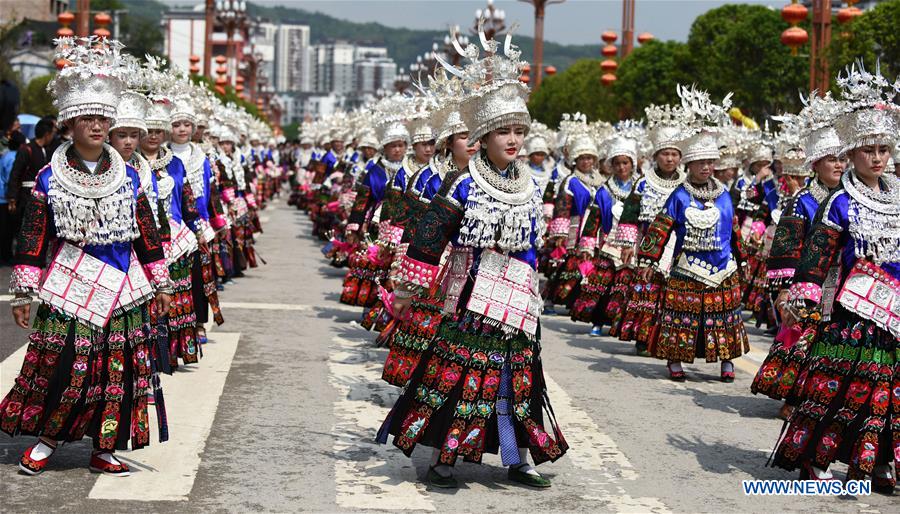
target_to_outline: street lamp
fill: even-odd
[[[543,33],[545,9],[547,5],[561,3],[565,0],[519,0],[534,5],[535,11],[534,50],[533,58],[535,75],[534,86],[535,91],[541,85],[543,70]]]
[[[505,22],[506,14],[504,10],[495,8],[493,0],[488,0],[486,9],[477,9],[475,13],[475,23],[473,33],[477,35],[479,24],[482,20],[484,21],[483,28],[485,36],[489,41],[501,35],[506,30]]]
[[[445,35],[443,40],[444,44],[444,54],[449,56],[451,65],[458,66],[462,57],[456,50],[454,46],[454,38],[461,48],[465,48],[469,43],[468,36],[460,34],[460,28],[458,24],[451,28],[451,35]]]
[[[232,69],[236,68],[234,61],[235,56],[234,41],[234,34],[237,29],[243,30],[246,22],[246,0],[217,0],[215,6],[217,20],[224,26],[227,35],[226,50],[228,60],[232,65]]]

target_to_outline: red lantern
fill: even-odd
[[[105,27],[110,24],[112,20],[111,16],[109,14],[104,12],[99,12],[94,17],[94,23],[96,27],[93,34],[99,37],[108,38],[111,36],[110,31]]]
[[[545,70],[545,74],[549,76],[555,75],[557,73],[557,69],[553,66],[552,65],[550,66],[546,66]]]
[[[616,41],[618,36],[615,32],[611,31],[606,31],[601,34],[601,39],[608,44],[612,44]]]
[[[244,90],[244,86],[241,84],[237,84],[235,87],[235,91],[236,91],[239,93],[243,91]]]
[[[245,81],[244,77],[240,75],[236,78],[236,82],[239,84],[243,84]]]
[[[217,67],[216,72],[217,74],[224,75],[228,73],[228,69],[225,65]]]
[[[601,81],[603,85],[608,87],[612,85],[616,80],[618,78],[613,74],[611,73],[607,73],[603,75],[602,74]]]
[[[859,16],[863,14],[862,10],[856,7],[847,7],[839,10],[837,14],[837,20],[840,24],[844,25],[852,21]]]
[[[522,83],[526,84],[530,83],[530,76],[526,74],[524,74],[520,76],[519,79]]]
[[[607,59],[601,62],[600,66],[603,71],[607,73],[613,73],[617,70],[618,66],[617,62],[611,59]]]
[[[216,63],[221,65],[225,63],[227,59],[226,58],[224,55],[219,55],[214,58]]]
[[[224,87],[228,83],[228,79],[223,76],[219,76],[215,81],[216,85]]]
[[[808,9],[803,4],[793,3],[784,7],[781,12],[782,19],[792,25],[796,25],[806,20],[808,13]]]
[[[200,68],[198,65],[194,64],[190,66],[189,70],[191,74],[195,75],[199,73],[200,72]]]
[[[191,55],[189,58],[189,62],[192,64],[198,64],[200,60],[200,57],[196,55]]]
[[[638,35],[637,39],[640,44],[644,44],[656,38],[651,33],[647,32],[644,32],[639,35]]]
[[[808,39],[808,34],[804,29],[797,27],[790,27],[783,32],[781,36],[781,42],[792,49],[792,54],[796,55],[799,47],[807,43]]]
[[[522,68],[521,70],[523,74],[527,75],[530,74],[531,68],[530,64],[526,63]]]
[[[57,31],[56,33],[58,37],[69,37],[74,36],[74,32],[69,26],[75,20],[74,14],[68,11],[66,11],[59,14],[57,18],[58,22],[62,25]]]
[[[616,56],[618,52],[618,48],[614,45],[609,44],[603,47],[601,51],[602,55],[606,56],[607,57],[612,57]]]

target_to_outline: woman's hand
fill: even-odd
[[[31,305],[29,304],[27,305],[18,306],[12,308],[13,317],[15,322],[19,327],[24,329],[28,329],[28,322],[29,324]]]
[[[170,305],[172,301],[171,295],[164,293],[157,293],[155,299],[156,305],[159,310],[157,311],[164,315],[168,314]]]
[[[412,297],[400,298],[395,296],[395,297],[392,303],[392,306],[395,319],[403,320],[405,312],[411,307]]]

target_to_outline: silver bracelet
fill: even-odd
[[[10,305],[14,308],[32,304],[33,298],[30,296],[25,296],[18,296],[10,300]]]
[[[400,289],[399,288],[394,290],[394,297],[400,299],[404,299],[411,298],[416,295],[416,291]]]

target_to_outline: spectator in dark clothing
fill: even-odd
[[[55,132],[55,125],[53,121],[42,119],[35,125],[35,138],[27,144],[20,147],[12,168],[6,194],[8,202],[8,209],[13,217],[14,238],[18,233],[22,218],[22,212],[33,187],[34,187],[37,173],[49,162],[52,154],[48,149],[48,145],[53,139]]]
[[[0,157],[0,265],[6,265],[11,263],[13,255],[12,253],[13,231],[13,219],[12,214],[7,204],[6,191],[14,161],[20,148],[25,144],[26,140],[25,136],[21,132],[15,131],[9,135],[8,142],[8,152]]]

